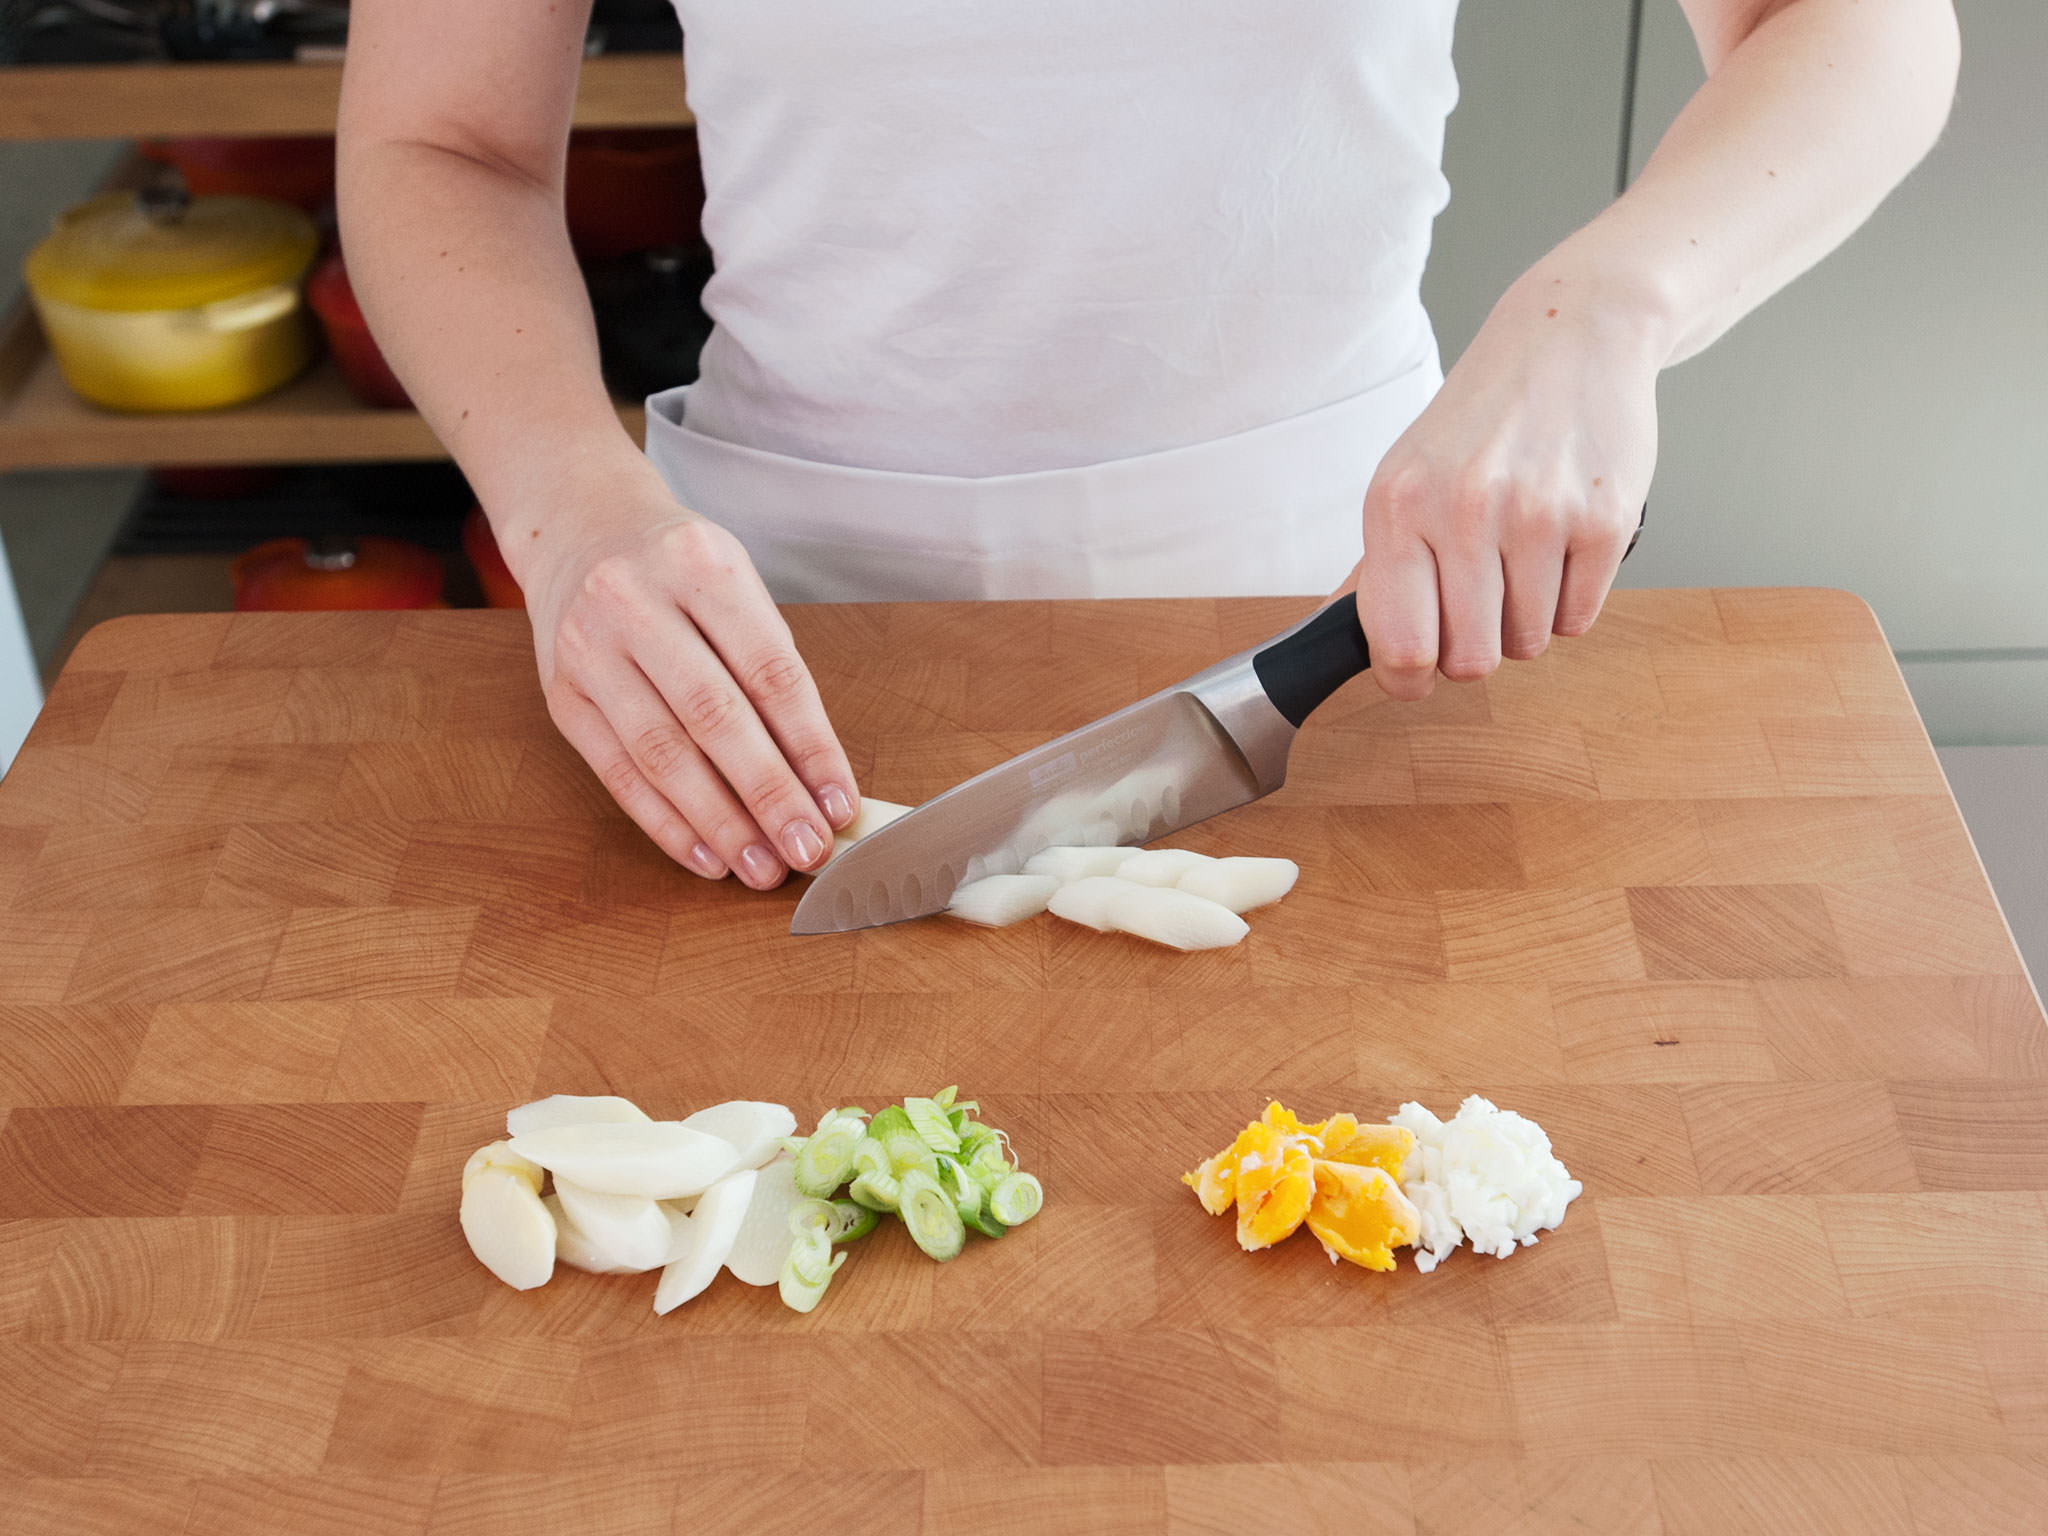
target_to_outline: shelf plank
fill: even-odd
[[[0,140],[177,136],[270,136],[323,134],[334,130],[342,67],[335,62],[238,62],[69,66],[17,66],[0,69]],[[600,55],[583,65],[574,121],[580,127],[678,126],[694,121],[685,103],[683,66],[677,54]]]
[[[84,402],[69,390],[30,315],[20,310],[0,331],[0,469],[231,463],[315,463],[375,460],[435,460],[448,455],[418,412],[365,407],[351,396],[331,360],[323,357],[296,382],[246,405],[192,413],[134,414],[107,411]],[[638,402],[619,404],[621,422],[638,442],[644,435],[644,410]]]

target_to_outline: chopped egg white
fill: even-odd
[[[1447,1123],[1416,1102],[1404,1103],[1389,1121],[1416,1134],[1418,1146],[1408,1159],[1400,1184],[1422,1217],[1415,1255],[1418,1270],[1429,1273],[1464,1240],[1477,1252],[1505,1258],[1520,1245],[1535,1244],[1538,1231],[1554,1229],[1583,1187],[1554,1155],[1548,1137],[1538,1124],[1473,1094]]]

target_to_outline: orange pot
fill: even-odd
[[[488,606],[495,608],[521,608],[525,606],[522,590],[506,564],[481,506],[477,505],[470,510],[462,529],[462,546],[476,574]]]
[[[428,550],[405,541],[373,537],[354,539],[278,539],[261,544],[239,556],[231,568],[237,612],[418,609],[442,606],[443,567]]]

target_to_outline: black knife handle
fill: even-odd
[[[1256,652],[1251,661],[1259,683],[1280,713],[1296,728],[1341,685],[1370,667],[1366,638],[1359,620],[1355,593],[1347,592],[1315,615],[1308,622]]]
[[[1260,684],[1279,712],[1296,728],[1340,686],[1371,666],[1367,642],[1358,616],[1355,592],[1347,592],[1317,613],[1310,621],[1253,654],[1253,667]],[[1636,528],[1621,558],[1625,561],[1640,539],[1647,517],[1647,503],[1643,505]]]

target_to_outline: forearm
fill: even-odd
[[[602,517],[605,505],[631,499],[634,486],[658,493],[659,480],[619,423],[602,381],[587,296],[564,230],[555,188],[438,144],[344,137],[340,199],[352,280],[384,349],[420,409],[477,490],[515,577],[525,583],[531,558],[567,534],[562,520]]]
[[[1932,146],[1947,116],[1956,75],[1957,33],[1949,0],[1791,0],[1739,39],[1718,37],[1696,7],[1694,21],[1711,73],[1663,138],[1638,180],[1609,209],[1557,248],[1518,286],[1523,303],[1592,302],[1613,308],[1644,329],[1644,340],[1661,366],[1692,356],[1844,240]]]

